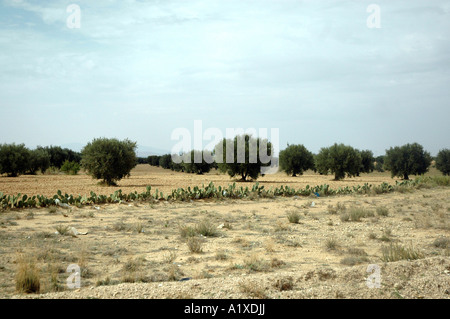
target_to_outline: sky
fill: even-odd
[[[173,132],[181,128],[189,130],[193,144],[194,121],[201,121],[203,131],[212,127],[226,135],[226,128],[267,129],[271,141],[271,128],[280,131],[276,142],[282,150],[289,144],[303,144],[314,153],[335,143],[341,143],[382,155],[391,147],[417,142],[434,156],[442,148],[450,148],[450,1],[434,0],[153,0],[40,1],[28,0],[0,0],[0,143],[23,143],[31,148],[41,145],[83,145],[99,137],[130,139],[142,148],[169,152],[178,141],[172,138]],[[199,142],[204,146],[211,141],[203,139]]]

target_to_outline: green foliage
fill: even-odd
[[[30,150],[26,148],[24,144],[17,145],[15,143],[11,144],[0,144],[0,174],[6,173],[8,176],[13,177],[26,173],[29,168],[30,158]]]
[[[297,174],[302,175],[304,171],[314,168],[314,158],[313,154],[302,145],[289,145],[286,149],[280,152],[279,157],[279,161],[280,169],[285,172],[289,175],[296,176]]]
[[[272,144],[265,139],[254,138],[247,134],[245,135],[236,136],[233,140],[229,139],[224,139],[216,145],[215,149],[216,161],[220,171],[228,173],[230,177],[241,176],[241,181],[246,181],[249,176],[252,180],[256,180],[260,174],[262,167],[270,165],[270,159],[265,163],[262,162],[260,157],[261,153],[270,157],[272,154]]]
[[[327,175],[330,172],[335,174],[335,180],[340,180],[345,178],[346,173],[348,177],[358,176],[361,170],[362,162],[361,153],[350,146],[335,143],[333,146],[321,149],[319,153],[316,157],[316,168],[319,173]]]
[[[384,161],[385,156],[379,156],[375,158],[374,169],[375,170],[379,172],[384,172],[384,167],[383,169]]]
[[[159,160],[159,166],[160,166],[165,169],[171,169],[172,167],[172,162],[171,155],[169,154],[164,154],[166,155],[162,155]]]
[[[66,160],[61,167],[61,169],[60,170],[66,174],[71,175],[77,175],[80,170],[80,166],[77,162],[73,161],[71,162],[67,160]]]
[[[50,166],[50,154],[44,149],[39,147],[34,150],[30,151],[29,158],[29,164],[28,168],[27,173],[34,175],[35,174],[40,170],[43,174]]]
[[[282,197],[303,196],[307,197],[316,194],[323,196],[358,194],[368,194],[372,192],[379,194],[394,192],[406,187],[419,189],[424,184],[432,186],[450,186],[450,177],[444,176],[438,177],[420,177],[413,180],[407,180],[400,182],[396,181],[395,185],[391,185],[384,182],[377,186],[367,184],[335,189],[331,189],[328,184],[319,185],[312,187],[308,185],[302,189],[295,189],[288,186],[282,186],[272,189],[267,190],[257,182],[251,187],[237,187],[235,183],[224,187],[220,186],[216,187],[212,182],[206,186],[198,187],[198,186],[174,189],[169,195],[165,196],[157,188],[152,195],[151,186],[147,186],[146,192],[141,193],[133,192],[125,194],[118,190],[108,196],[106,195],[98,195],[91,191],[89,196],[76,196],[65,194],[59,191],[52,197],[48,198],[43,195],[36,195],[29,197],[26,195],[6,195],[0,192],[0,210],[18,208],[49,207],[55,205],[57,199],[62,203],[76,206],[85,205],[139,201],[148,201],[152,202],[161,201],[187,201],[203,199],[246,199]],[[348,220],[357,220],[363,217],[374,216],[374,212],[365,212],[363,215],[357,212],[348,215]]]
[[[375,165],[374,164],[375,160],[373,154],[373,152],[369,150],[362,150],[364,151],[360,151],[361,159],[361,165],[360,172],[367,173],[371,173],[375,169]]]
[[[49,154],[50,156],[50,164],[49,166],[57,167],[59,170],[66,160],[67,160],[71,162],[73,161],[79,163],[80,163],[81,159],[81,154],[72,150],[65,148],[64,149],[59,146],[50,146],[44,147],[38,146],[37,149],[39,150],[43,150]]]
[[[136,142],[132,142],[127,139],[120,141],[116,139],[98,138],[87,144],[82,151],[82,165],[93,178],[100,179],[108,185],[115,185],[117,181],[125,177],[129,177],[131,169],[136,166],[136,155],[135,151],[136,147]]]
[[[188,161],[183,162],[182,164],[185,172],[190,173],[200,174],[207,173],[211,170],[212,166],[212,164],[207,162],[202,151],[192,150],[188,156]]]
[[[156,155],[152,155],[147,158],[147,160],[148,164],[152,166],[157,166],[161,165],[159,163],[161,156]]]
[[[440,171],[446,176],[450,176],[450,149],[443,149],[438,152],[436,159],[436,168]]]
[[[386,152],[384,167],[387,170],[391,171],[391,177],[403,177],[403,179],[408,180],[410,175],[420,175],[425,174],[428,170],[432,160],[431,156],[428,152],[424,151],[422,146],[416,142],[412,144],[407,144],[400,147],[392,147],[388,150]]]

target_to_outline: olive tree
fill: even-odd
[[[0,144],[0,174],[6,173],[10,177],[16,177],[27,172],[29,168],[30,160],[30,149],[26,148],[24,144],[17,144],[14,143],[10,144]]]
[[[246,181],[249,176],[253,180],[257,179],[261,173],[261,168],[265,166],[269,166],[272,154],[272,144],[265,139],[255,138],[248,134],[236,136],[234,139],[224,139],[216,145],[214,150],[215,160],[220,171],[225,172],[231,177],[240,176],[242,181]]]
[[[117,139],[98,138],[87,144],[81,151],[81,164],[88,174],[97,179],[102,179],[106,185],[111,186],[116,185],[117,181],[125,177],[129,177],[131,171],[137,164],[136,148],[138,144],[127,139],[120,141]]]
[[[342,180],[346,175],[349,177],[357,176],[361,172],[362,162],[361,153],[356,149],[347,145],[335,143],[333,146],[321,148],[315,159],[316,161],[316,168],[319,173],[326,175],[333,172],[335,176],[335,180]]]
[[[431,164],[432,159],[430,153],[426,152],[421,145],[417,143],[394,147],[391,147],[386,153],[384,164],[384,169],[391,171],[391,177],[401,177],[406,180],[408,180],[410,175],[420,175],[427,172]]]
[[[192,150],[188,156],[187,160],[182,163],[185,172],[191,173],[202,174],[207,173],[211,170],[212,166],[212,163],[208,163],[205,159],[203,151]]]
[[[296,176],[297,174],[302,175],[304,171],[310,169],[314,169],[314,156],[305,146],[301,145],[288,145],[288,147],[280,152],[279,157],[279,161],[280,169],[285,172],[289,175]]]
[[[436,168],[440,171],[445,175],[450,175],[450,149],[443,149],[438,152],[436,159]]]

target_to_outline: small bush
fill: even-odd
[[[325,247],[329,250],[335,250],[337,249],[339,245],[336,239],[332,238],[331,239],[327,239],[325,243]]]
[[[446,237],[439,237],[433,242],[433,246],[437,247],[438,248],[445,248],[443,249],[449,248],[450,244],[450,239]]]
[[[300,214],[296,211],[292,211],[288,213],[287,212],[287,217],[290,223],[298,224],[300,220]]]
[[[406,248],[404,246],[397,244],[392,244],[388,246],[382,247],[382,261],[388,262],[392,262],[400,260],[413,260],[423,258],[424,256],[423,254],[411,246]]]
[[[128,229],[128,226],[122,221],[118,221],[120,222],[116,222],[113,226],[113,229],[117,231],[124,231]]]
[[[270,268],[270,266],[268,262],[260,258],[256,255],[251,255],[250,257],[244,260],[244,266],[250,270],[253,271],[257,272],[266,271]]]
[[[218,251],[215,256],[215,259],[218,260],[227,260],[229,257],[227,253],[223,251]]]
[[[284,291],[291,290],[294,288],[294,281],[292,277],[290,276],[289,276],[277,280],[274,285],[274,287],[280,291]]]
[[[389,213],[389,210],[385,207],[377,207],[376,211],[379,216],[382,216],[387,217]]]
[[[361,221],[362,218],[368,217],[372,217],[374,216],[373,212],[367,210],[363,208],[358,208],[354,207],[349,209],[349,211],[342,213],[340,217],[342,222],[353,221]]]
[[[187,241],[187,245],[191,253],[202,253],[202,242],[200,238],[196,237],[190,237]]]
[[[180,229],[180,235],[182,238],[186,238],[193,237],[197,235],[196,231],[193,227],[189,226],[181,226]]]
[[[332,214],[342,213],[346,211],[346,206],[340,202],[335,205],[337,206],[329,205],[328,206],[328,211],[331,215]]]
[[[352,266],[359,264],[364,263],[368,261],[368,258],[364,256],[348,256],[350,257],[346,257],[341,260],[341,264],[345,265]]]
[[[40,293],[40,278],[39,271],[33,261],[27,260],[21,257],[18,262],[18,268],[15,279],[16,281],[16,290],[21,293]]]
[[[240,291],[254,298],[261,299],[268,299],[269,297],[266,293],[267,290],[257,282],[240,282],[239,285]]]
[[[77,175],[80,170],[80,164],[74,161],[70,161],[66,160],[61,167],[60,170],[62,172],[69,175]]]
[[[196,225],[195,230],[195,232],[206,237],[214,237],[218,236],[218,232],[216,227],[208,220],[204,220],[202,221]]]

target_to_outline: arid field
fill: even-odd
[[[0,298],[309,298],[450,298],[450,187],[426,185],[420,188],[406,188],[387,194],[374,194],[316,197],[282,197],[233,200],[201,200],[186,202],[136,202],[65,208],[56,207],[0,211]],[[124,193],[145,191],[147,185],[166,193],[177,187],[185,188],[211,183],[226,186],[236,181],[226,175],[215,172],[203,175],[180,173],[139,164],[127,179],[122,179],[117,187],[100,186],[97,181],[82,173],[76,176],[60,175],[21,176],[16,178],[0,176],[0,191],[6,194],[53,195],[60,189],[62,193],[85,195],[91,191],[108,195],[120,188]],[[333,188],[353,185],[395,183],[388,173],[364,174],[360,177],[334,181],[332,176],[322,176],[309,171],[303,176],[293,177],[280,173],[260,177],[257,181],[268,189],[285,185],[296,188],[326,184]],[[26,276],[39,278],[39,293],[23,293],[17,285]],[[72,274],[66,271],[70,264],[77,264],[81,269],[80,288],[68,289],[67,280]],[[379,288],[366,280],[374,274],[367,271],[369,264],[379,268]],[[252,186],[254,182],[235,182],[239,185]],[[433,168],[427,175],[439,175]]]

